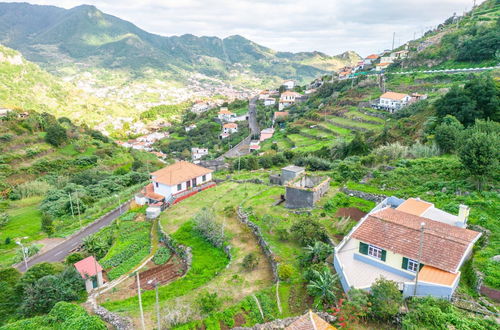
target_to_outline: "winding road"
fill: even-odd
[[[258,124],[257,117],[256,103],[258,99],[258,95],[249,100],[248,115],[249,119],[248,120],[250,131],[250,135],[248,136],[235,146],[225,153],[217,158],[217,160],[223,160],[226,158],[232,158],[242,156],[250,153],[249,148],[251,139],[253,135],[260,135],[260,128]]]
[[[108,225],[122,214],[128,210],[130,202],[129,200],[117,208],[109,212],[85,227],[83,229],[72,235],[62,242],[46,252],[34,256],[28,259],[28,268],[36,264],[43,262],[56,262],[61,261],[75,249],[83,243],[84,238],[98,231]],[[14,267],[23,272],[27,271],[24,261],[14,266]]]

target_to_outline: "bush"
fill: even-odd
[[[224,233],[222,225],[215,220],[215,216],[213,211],[204,208],[194,216],[195,230],[197,231],[206,239],[212,244],[217,247],[222,247],[226,241],[226,237]]]
[[[402,295],[398,288],[396,282],[384,279],[385,278],[381,277],[374,282],[371,287],[371,295],[370,300],[372,304],[372,313],[374,317],[380,319],[385,320],[389,320],[395,317],[398,313],[401,305],[403,301]]]
[[[0,213],[0,228],[2,228],[6,226],[10,221],[10,217],[9,214],[4,212],[5,213]]]
[[[171,254],[171,250],[164,246],[161,246],[155,254],[152,260],[156,265],[161,265],[165,264],[170,258]]]
[[[293,237],[303,246],[311,245],[318,241],[326,241],[326,229],[317,220],[313,219],[301,218],[293,224],[290,231]]]
[[[46,129],[45,141],[50,144],[57,147],[58,146],[62,145],[66,140],[67,139],[67,135],[66,131],[63,127],[58,124],[53,124]]]
[[[250,271],[256,268],[259,262],[259,257],[257,253],[255,252],[251,252],[245,256],[242,262],[242,265],[245,270]]]
[[[197,300],[197,302],[199,306],[201,311],[205,314],[207,314],[219,309],[221,307],[222,303],[221,299],[218,296],[216,292],[212,293],[205,291],[198,295]]]
[[[13,193],[14,193],[20,196],[20,199],[36,196],[43,196],[53,187],[45,181],[41,181],[35,180],[37,181],[26,182],[18,185],[13,189]]]
[[[278,272],[279,279],[283,281],[287,281],[291,279],[295,272],[294,268],[292,265],[283,263],[279,265]]]
[[[79,261],[84,259],[85,258],[83,254],[78,252],[75,252],[66,257],[65,263],[68,265],[72,265]]]

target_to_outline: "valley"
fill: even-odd
[[[273,51],[238,35],[223,38],[188,35],[165,37],[149,33],[130,23],[87,4],[69,9],[16,3],[0,3],[0,58],[0,329],[221,329],[292,328],[303,321],[305,328],[349,329],[498,329],[500,276],[500,191],[500,72],[497,53],[500,6],[496,0],[488,0],[462,16],[456,15],[403,46],[362,57],[351,51],[333,57],[319,52],[291,53]]]

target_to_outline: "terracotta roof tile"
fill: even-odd
[[[98,273],[102,271],[103,269],[93,256],[90,256],[86,258],[75,263],[74,265],[77,270],[84,279],[88,276],[94,276]]]
[[[142,192],[147,198],[155,200],[160,201],[164,199],[164,196],[161,195],[154,192],[154,190],[153,183],[151,183],[144,187],[144,188],[142,191]]]
[[[150,174],[153,176],[153,181],[172,186],[195,178],[212,172],[214,171],[191,163],[186,161],[180,161]]]
[[[421,260],[423,264],[432,266],[446,271],[455,273],[461,265],[462,260],[470,244],[474,243],[481,234],[477,232],[414,215],[390,208],[386,208],[368,216],[362,224],[353,232],[352,237],[359,240],[402,255],[417,261],[418,256],[420,237],[420,224],[425,222],[423,250]]]
[[[380,96],[380,98],[386,98],[394,100],[401,100],[405,97],[409,95],[400,93],[393,92],[387,92]]]
[[[289,114],[289,112],[284,112],[276,111],[278,112],[274,112],[274,116],[275,118],[288,116]]]
[[[235,123],[227,123],[222,126],[225,128],[236,128],[239,126]]]

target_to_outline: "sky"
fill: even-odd
[[[199,36],[210,36],[225,37],[238,34],[262,45],[280,51],[321,51],[331,55],[339,54],[351,49],[363,56],[391,48],[394,31],[396,47],[420,35],[428,29],[441,23],[455,12],[460,15],[466,10],[471,10],[474,0],[99,0],[26,0],[32,4],[54,5],[59,7],[68,8],[83,4],[92,4],[104,12],[129,21],[149,32],[167,36],[190,33]],[[477,0],[477,5],[483,1]]]

